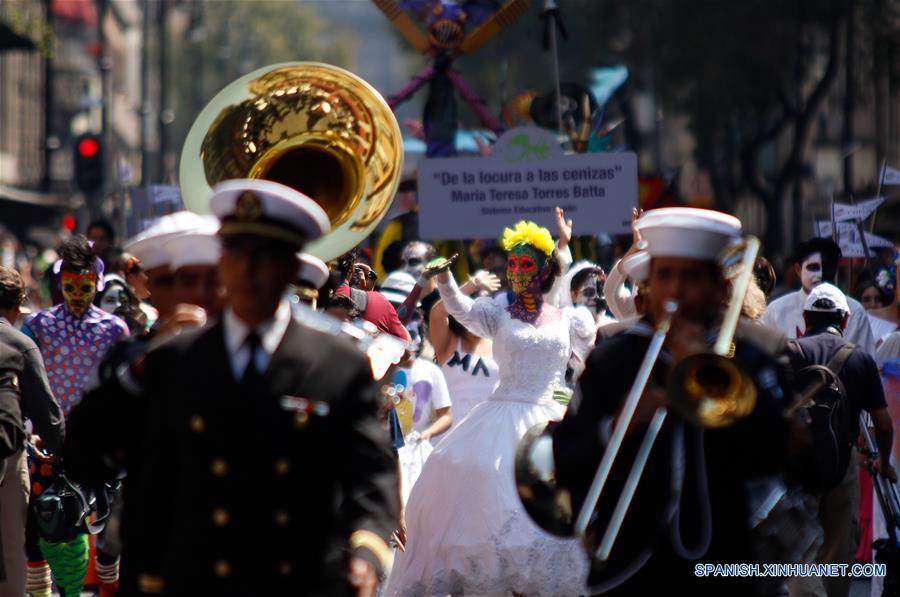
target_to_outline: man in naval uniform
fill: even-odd
[[[396,467],[387,432],[378,424],[378,398],[367,358],[347,341],[312,330],[295,321],[283,293],[298,273],[297,251],[330,229],[326,213],[308,197],[288,187],[264,180],[231,180],[216,186],[209,207],[221,221],[222,254],[219,269],[226,296],[222,319],[200,330],[184,333],[147,354],[143,368],[150,410],[142,484],[139,585],[144,594],[191,595],[374,595],[378,576],[388,568],[391,553],[386,543],[396,525]]]
[[[749,375],[758,392],[753,412],[730,427],[704,430],[686,423],[671,411],[666,418],[606,566],[595,566],[589,579],[590,594],[643,595],[667,594],[673,591],[694,595],[753,594],[753,579],[695,577],[696,563],[759,562],[747,522],[752,508],[749,498],[751,481],[779,474],[790,431],[780,411],[786,400],[786,359],[778,363],[773,356],[786,349],[783,335],[762,325],[739,325],[733,360]],[[612,433],[616,420],[646,352],[653,329],[663,320],[665,303],[676,300],[678,307],[664,349],[656,363],[599,504],[599,531],[593,543],[596,549],[655,409],[671,402],[666,383],[673,364],[691,353],[711,350],[729,289],[716,259],[721,250],[741,237],[739,220],[715,211],[686,208],[667,208],[648,212],[635,224],[648,244],[650,263],[643,300],[643,317],[638,323],[602,343],[590,356],[580,382],[580,394],[552,434],[558,485],[570,492],[574,513],[578,513]]]

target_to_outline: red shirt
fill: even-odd
[[[398,337],[406,341],[410,341],[410,337],[405,327],[401,322],[394,307],[381,293],[374,291],[366,291],[367,303],[363,318],[373,324],[381,331]],[[336,290],[337,295],[350,296],[350,286],[345,283]]]

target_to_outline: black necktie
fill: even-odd
[[[261,344],[261,340],[259,336],[255,331],[251,331],[245,339],[244,344],[248,349],[249,353],[249,358],[240,383],[247,385],[253,385],[260,380],[261,374],[257,367],[255,358],[258,350]]]

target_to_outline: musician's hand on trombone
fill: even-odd
[[[659,407],[668,407],[669,403],[669,398],[664,388],[657,386],[649,386],[642,394],[626,432],[631,433],[635,431],[643,430],[650,422]]]
[[[888,479],[893,482],[897,482],[897,474],[894,468],[889,461],[889,457],[879,457],[873,464],[875,470]]]

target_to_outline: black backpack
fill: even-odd
[[[58,459],[49,460],[47,454],[30,443],[26,444],[30,463],[35,465],[32,479],[41,485],[40,494],[32,494],[29,505],[39,536],[50,543],[69,542],[82,533],[98,534],[104,527],[110,512],[111,502],[118,489],[119,483],[107,484],[97,491],[92,491],[70,480],[66,475]],[[33,482],[32,492],[36,489]]]
[[[816,364],[804,366],[795,372],[794,389],[801,394],[800,407],[805,409],[809,416],[809,427],[812,438],[811,445],[799,459],[800,467],[798,474],[804,485],[813,492],[821,493],[836,487],[844,477],[848,469],[852,448],[858,429],[858,422],[854,420],[845,388],[839,377],[839,373],[855,348],[855,344],[849,343],[840,347],[825,366]],[[804,362],[808,362],[800,344],[791,341],[794,350],[802,357]]]

